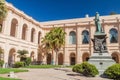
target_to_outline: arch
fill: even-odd
[[[89,42],[89,32],[86,30],[85,29],[82,33],[82,44],[88,44]]]
[[[111,54],[112,58],[117,62],[115,63],[120,63],[120,54],[117,52],[115,52]]]
[[[58,65],[63,65],[63,55],[64,54],[60,53],[58,55]]]
[[[76,44],[76,32],[72,31],[69,33],[69,43],[72,44]]]
[[[71,53],[70,56],[70,65],[75,65],[76,63],[76,59],[75,55],[76,57],[75,53]]]
[[[17,19],[13,18],[15,19],[12,19],[11,24],[10,36],[16,37],[17,33],[17,29],[18,23]]]
[[[9,67],[13,67],[13,65],[15,61],[15,55],[16,51],[13,47],[11,50],[10,48],[8,59],[8,63]]]
[[[42,61],[42,54],[40,53],[38,53],[38,61]]]
[[[47,64],[51,64],[52,60],[52,55],[53,54],[49,53],[47,55]]]
[[[35,29],[33,27],[31,30],[31,42],[35,42],[34,41],[35,36],[34,38],[35,35]]]
[[[109,34],[110,32],[110,43],[117,43],[118,41],[118,32],[115,28],[111,28],[113,29],[110,29]]]
[[[26,40],[27,33],[27,29],[28,27],[25,23],[22,28],[22,39],[25,40]]]
[[[0,21],[0,33],[3,32],[3,26],[4,28],[3,24],[3,21]]]
[[[40,44],[41,32],[39,30],[38,35],[38,44]]]
[[[34,61],[34,54],[35,54],[33,50],[30,55],[31,61]]]
[[[87,53],[83,53],[82,58],[83,62],[88,61],[90,56],[90,54],[86,52]]]

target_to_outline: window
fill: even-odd
[[[84,44],[88,44],[89,42],[89,32],[86,30],[85,29],[82,33],[82,43]]]
[[[110,31],[110,43],[117,43],[118,41],[118,31],[116,29],[112,28]]]
[[[76,44],[76,33],[73,31],[71,31],[69,35],[69,43],[72,44]]]
[[[12,19],[11,24],[10,36],[16,37],[17,34],[16,33],[17,28],[18,24],[18,21],[16,19]]]
[[[25,40],[26,40],[27,29],[27,25],[25,24],[24,23],[22,30],[22,39]]]
[[[31,33],[31,42],[34,42],[35,34],[35,30],[36,29],[32,28]]]

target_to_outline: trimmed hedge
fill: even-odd
[[[22,62],[15,62],[14,67],[15,68],[24,67],[24,64],[26,63]]]
[[[95,77],[95,76],[99,74],[98,70],[97,69],[94,65],[90,64],[87,62],[83,62],[83,63],[75,65],[72,69],[74,73],[75,72],[80,73],[84,75],[85,76]]]
[[[116,80],[120,80],[120,64],[115,64],[109,67],[105,70],[104,75],[105,75],[109,78]]]

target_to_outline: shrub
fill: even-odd
[[[25,61],[25,63],[28,67],[29,66],[31,62],[31,58],[29,57],[27,57]]]
[[[76,64],[78,65],[73,66],[72,71],[74,72],[81,73],[83,71],[82,66],[81,64]]]
[[[104,75],[105,75],[109,78],[116,80],[120,80],[120,64],[115,64],[109,67],[105,70]]]
[[[2,67],[4,63],[4,61],[2,60],[0,60],[0,67]]]
[[[24,62],[15,62],[14,67],[16,68],[23,67],[24,66]]]
[[[83,74],[85,76],[89,76],[93,77],[99,73],[96,67],[93,65],[86,62],[83,62],[83,63],[75,65],[72,70],[75,72],[77,72]]]

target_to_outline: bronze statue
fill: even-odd
[[[95,20],[94,18],[96,29],[96,33],[95,31],[94,39],[92,39],[94,45],[93,48],[94,46],[94,51],[97,52],[98,52],[102,53],[107,51],[106,42],[106,38],[107,38],[105,33],[103,31],[100,21],[99,17],[99,13],[97,12],[96,11]]]
[[[103,32],[103,30],[100,23],[99,17],[99,13],[97,12],[96,11],[95,20],[94,18],[96,27],[96,32],[101,33]]]

